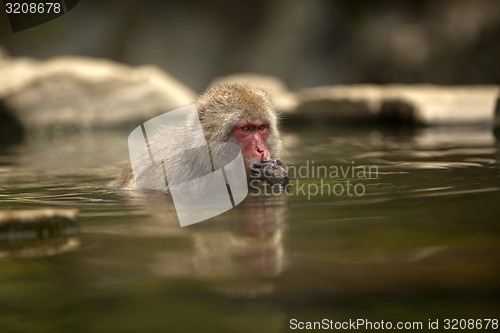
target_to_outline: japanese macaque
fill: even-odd
[[[256,171],[263,167],[272,159],[276,159],[281,147],[281,139],[278,127],[278,119],[274,106],[269,97],[264,91],[241,84],[230,84],[217,86],[207,91],[198,98],[196,105],[199,120],[207,142],[228,142],[240,146],[248,177],[263,179],[262,175],[255,175]],[[182,181],[193,179],[196,175],[209,173],[215,166],[200,162],[205,159],[200,158],[202,152],[193,149],[179,150],[178,153],[168,154],[163,163],[169,166],[171,171],[175,174],[175,179]],[[167,144],[168,140],[182,140],[182,128],[191,128],[193,119],[187,119],[185,126],[173,131],[161,130],[149,141],[150,145],[157,145]],[[116,188],[125,189],[140,189],[136,184],[130,162],[125,168],[120,176],[111,185]],[[161,168],[145,168],[141,172],[141,184],[146,184],[148,189],[162,188],[154,185],[161,178]],[[216,148],[211,147],[212,156],[220,155]],[[148,154],[144,153],[144,164],[147,165]],[[280,161],[279,168],[284,169]],[[137,173],[134,165],[134,170],[137,178]],[[279,183],[279,179],[273,183]],[[285,176],[280,175],[281,179]]]

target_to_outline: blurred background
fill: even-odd
[[[252,72],[277,76],[293,89],[329,84],[378,83],[492,84],[500,83],[500,0],[429,0],[399,1],[383,0],[369,1],[298,0],[184,1],[122,1],[114,0],[98,1],[82,0],[74,9],[57,19],[37,27],[13,34],[4,13],[0,27],[1,44],[12,56],[28,56],[42,59],[58,55],[79,55],[108,58],[131,65],[156,64],[198,92],[203,91],[213,78],[235,72]]]
[[[341,321],[364,318],[374,321],[424,321],[448,318],[468,319],[497,318],[500,301],[500,142],[491,131],[495,105],[500,136],[500,0],[336,1],[319,0],[157,1],[81,0],[75,8],[51,22],[13,34],[4,10],[0,10],[0,323],[1,332],[280,332],[289,332],[289,320],[313,321],[329,318]],[[188,104],[216,78],[241,71],[279,77],[292,91],[283,88],[280,80],[255,78],[275,89],[277,106],[284,113],[284,163],[297,167],[312,165],[330,167],[376,166],[380,172],[374,177],[325,178],[326,185],[349,184],[366,187],[366,196],[309,195],[252,195],[231,211],[190,227],[180,228],[170,198],[125,193],[108,188],[129,160],[127,137],[139,124],[160,114]],[[21,211],[16,223],[34,209],[70,209],[78,221],[34,223],[33,230],[13,228],[1,210]],[[325,180],[318,175],[300,179],[301,183],[316,188]],[[129,67],[93,58],[109,59],[133,66]],[[51,61],[23,61],[22,56]],[[90,58],[52,57],[67,55],[85,56]],[[444,86],[410,84],[431,83]]]

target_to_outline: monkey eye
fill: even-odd
[[[249,131],[250,130],[250,126],[246,125],[244,126],[242,126],[241,129],[243,131]]]
[[[266,125],[262,125],[258,127],[258,131],[259,129],[260,131],[265,129],[266,127]]]

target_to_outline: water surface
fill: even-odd
[[[378,173],[369,177],[345,177],[322,179],[310,174],[293,187],[290,195],[252,194],[236,209],[196,225],[180,228],[168,198],[160,196],[146,198],[110,190],[105,185],[120,172],[127,158],[127,132],[92,132],[29,139],[26,144],[1,150],[0,158],[0,208],[30,209],[44,207],[80,209],[78,245],[51,256],[18,257],[6,255],[0,260],[0,325],[2,331],[75,332],[150,332],[286,332],[292,317],[302,321],[365,319],[376,321],[423,321],[426,325],[429,319],[460,318],[498,318],[500,301],[500,173],[498,145],[488,128],[429,128],[411,132],[331,128],[286,132],[284,161],[291,166],[322,165],[327,167],[376,166]],[[345,186],[363,186],[364,195],[313,195],[296,191],[301,183],[310,190],[322,184]]]

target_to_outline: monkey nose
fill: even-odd
[[[269,158],[269,154],[266,148],[257,147],[256,150],[257,152],[260,156],[261,161],[265,160]]]

